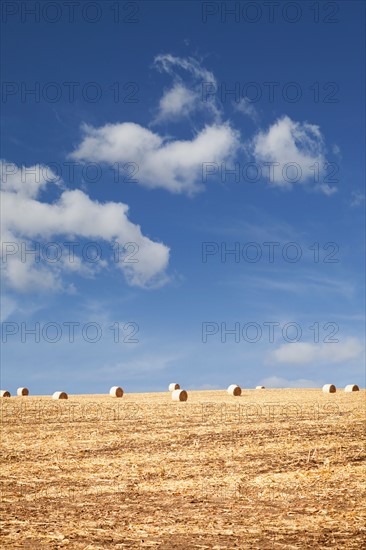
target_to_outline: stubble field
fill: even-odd
[[[187,403],[172,402],[169,393],[125,394],[122,399],[98,395],[70,395],[68,401],[53,401],[47,396],[10,397],[2,400],[2,548],[55,549],[64,548],[90,550],[105,548],[218,549],[358,549],[366,547],[365,390],[348,394],[339,389],[336,394],[324,394],[319,390],[282,389],[278,390],[243,390],[241,397],[231,397],[224,391],[190,391]]]

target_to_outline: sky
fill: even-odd
[[[2,343],[1,387],[14,393],[19,386],[27,386],[33,394],[47,394],[59,390],[75,393],[107,393],[112,385],[121,385],[126,392],[165,391],[169,383],[177,382],[186,389],[222,389],[233,383],[249,389],[261,384],[267,387],[319,387],[326,383],[365,385],[365,163],[365,6],[363,2],[88,2],[55,2],[3,2],[2,7],[2,145],[1,149],[2,271],[1,299]]]

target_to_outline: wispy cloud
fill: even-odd
[[[250,118],[254,123],[257,123],[259,119],[259,115],[257,110],[254,106],[252,102],[247,98],[241,98],[239,102],[233,102],[233,106],[235,110]]]
[[[173,83],[169,89],[165,90],[159,102],[157,113],[152,123],[155,124],[165,121],[173,121],[185,118],[195,112],[199,111],[208,113],[217,124],[221,119],[221,109],[214,95],[210,94],[204,98],[202,92],[204,85],[210,85],[216,88],[216,79],[213,73],[205,68],[197,59],[191,57],[183,58],[175,56],[171,54],[163,54],[155,57],[154,62],[154,67],[161,72],[165,72],[171,76]]]
[[[350,204],[352,207],[356,207],[364,205],[365,201],[365,193],[358,191],[352,191],[351,195],[351,199]]]
[[[284,344],[269,354],[269,358],[278,364],[297,365],[330,364],[335,364],[354,359],[360,357],[364,349],[362,342],[358,338],[350,337],[342,341],[326,343],[319,343],[297,342],[288,344]]]
[[[296,279],[292,273],[285,273],[278,271],[276,280],[276,273],[272,271],[271,277],[260,276],[252,277],[246,277],[244,282],[251,286],[258,287],[269,290],[271,289],[303,295],[311,291],[315,291],[321,293],[332,293],[348,297],[353,297],[355,290],[355,285],[352,283],[343,279],[339,279],[322,276],[310,275],[305,272],[301,272],[298,267],[296,271]]]

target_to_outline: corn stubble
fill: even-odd
[[[365,390],[349,393],[324,394],[321,390],[242,390],[241,396],[234,399],[224,391],[189,392],[189,401],[174,403],[167,392],[152,394],[125,394],[122,400],[111,400],[109,396],[70,396],[68,400],[55,402],[46,397],[29,396],[20,402],[16,397],[3,400],[2,529],[2,547],[39,549],[160,548],[172,549],[217,548],[234,549],[327,548],[358,549],[363,547],[365,539],[365,468],[364,419]]]

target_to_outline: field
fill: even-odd
[[[2,437],[2,548],[56,549],[149,548],[174,549],[360,549],[366,547],[365,471],[365,390],[348,394],[339,389],[336,394],[324,394],[319,390],[284,389],[280,390],[244,390],[241,397],[232,397],[223,391],[190,391],[187,403],[172,402],[169,393],[127,394],[121,399],[98,395],[70,395],[68,401],[53,401],[46,396],[13,397],[1,400],[3,420]]]

